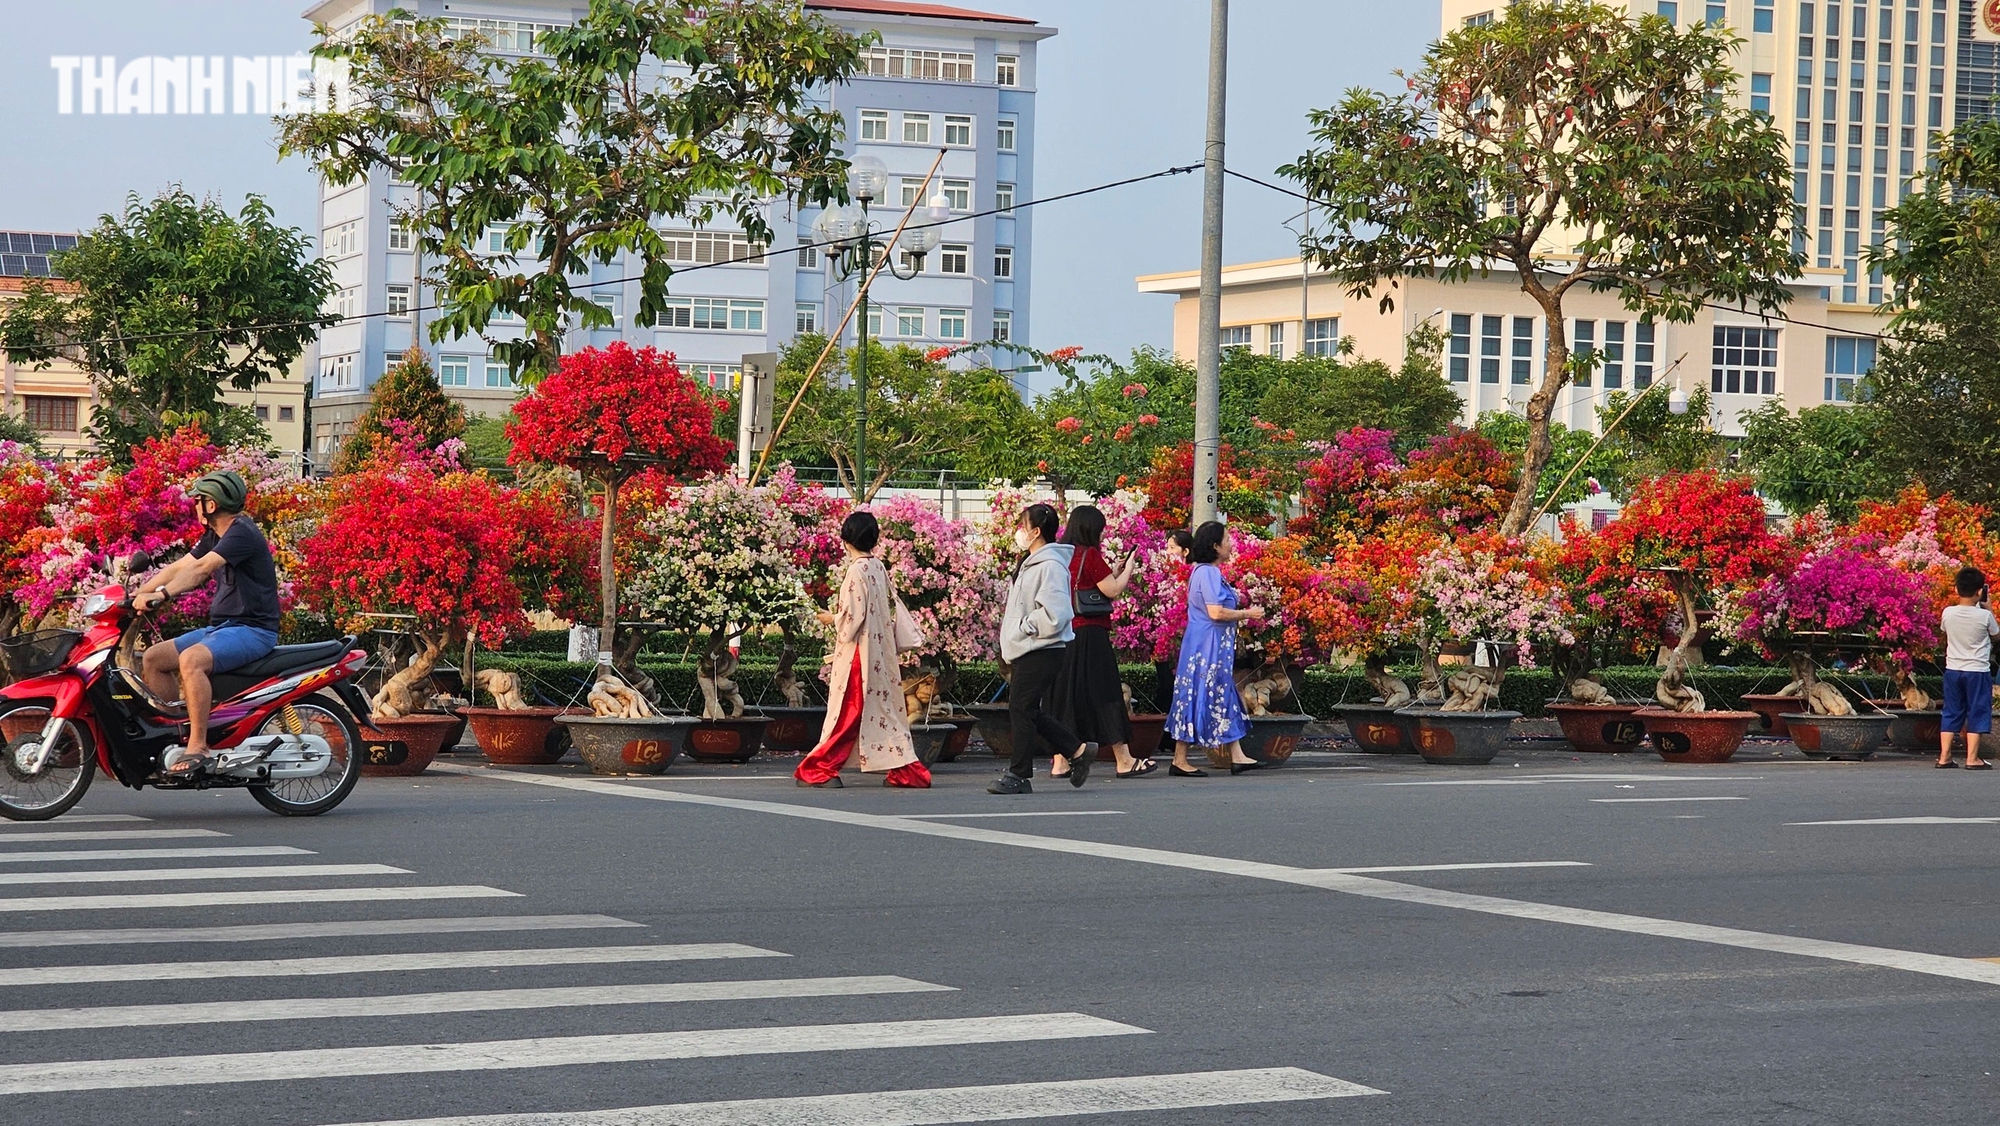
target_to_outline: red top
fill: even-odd
[[[1113,574],[1099,547],[1089,547],[1074,553],[1070,565],[1073,591],[1092,588]],[[1079,616],[1074,619],[1073,625],[1109,628],[1112,624],[1110,616]]]

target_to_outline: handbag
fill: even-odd
[[[898,596],[892,595],[892,629],[895,647],[898,652],[910,652],[925,648],[926,637],[913,615]]]
[[[1076,617],[1107,617],[1113,612],[1113,600],[1095,586],[1077,586],[1082,556],[1078,556],[1070,571],[1073,588],[1073,612]]]

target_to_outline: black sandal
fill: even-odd
[[[177,779],[196,777],[213,759],[208,753],[189,753],[183,750],[175,750],[169,752],[163,761],[161,771],[163,777]]]
[[[1188,778],[1203,778],[1208,777],[1208,773],[1204,770],[1198,768],[1191,770],[1184,770],[1176,765],[1170,764],[1169,769],[1170,776]]]
[[[1135,778],[1155,772],[1159,764],[1151,758],[1143,759],[1143,760],[1130,771],[1115,771],[1115,776],[1123,779]]]
[[[1935,762],[1934,767],[1938,769],[1947,769],[1958,768],[1958,762],[1951,760]]]
[[[1964,769],[1973,770],[1990,770],[1995,768],[1992,762],[1983,760],[1978,763],[1967,763]]]

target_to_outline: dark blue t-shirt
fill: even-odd
[[[276,567],[267,540],[251,519],[239,515],[219,539],[212,530],[205,531],[191,552],[196,559],[214,551],[225,560],[216,577],[216,587],[211,606],[211,625],[234,624],[252,626],[276,632],[281,624]]]

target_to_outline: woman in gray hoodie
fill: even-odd
[[[1069,566],[1073,547],[1055,542],[1060,524],[1054,507],[1039,503],[1027,507],[1014,532],[1016,546],[1026,554],[1010,588],[1000,636],[1002,658],[1011,667],[1009,694],[1013,749],[1010,765],[988,788],[989,793],[1006,795],[1032,793],[1033,759],[1064,752],[1071,758],[1071,786],[1084,785],[1098,745],[1081,741],[1049,712],[1050,698],[1063,667],[1066,646],[1072,639],[1073,604]]]

